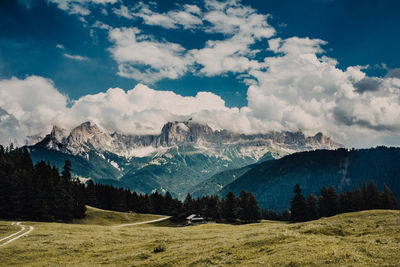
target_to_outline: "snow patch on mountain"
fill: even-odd
[[[118,163],[115,162],[111,160],[110,163],[113,167],[119,170],[121,170],[118,164]]]

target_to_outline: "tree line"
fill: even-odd
[[[34,165],[27,149],[16,149],[11,145],[5,148],[0,145],[0,218],[7,219],[17,219],[47,221],[70,221],[74,218],[80,218],[84,217],[85,211],[85,185],[71,179],[71,164],[67,161],[63,168],[61,176],[58,169],[43,161],[38,162]]]
[[[296,184],[293,190],[294,195],[291,201],[291,209],[277,215],[274,211],[268,210],[262,210],[262,216],[264,219],[283,220],[295,222],[300,222],[318,219],[321,217],[327,217],[343,213],[375,209],[398,209],[398,204],[396,198],[390,189],[385,184],[382,191],[379,191],[374,182],[370,181],[368,185],[364,182],[362,185],[361,189],[357,187],[351,191],[348,191],[338,194],[332,186],[327,187],[322,187],[319,198],[312,194],[309,194],[307,198],[302,195],[300,186]]]
[[[95,184],[91,179],[86,186],[87,205],[103,209],[118,211],[130,211],[140,213],[149,213],[167,215],[172,216],[172,220],[181,221],[191,214],[197,214],[207,219],[219,221],[225,219],[232,222],[238,220],[245,222],[256,222],[261,218],[259,209],[256,199],[253,194],[243,191],[236,198],[233,193],[229,193],[226,198],[221,199],[217,196],[205,196],[195,199],[189,193],[183,202],[171,196],[169,192],[162,194],[156,191],[149,195],[145,194],[139,194],[123,188],[116,188],[111,185]]]
[[[132,192],[128,189],[118,188],[111,185],[96,184],[91,180],[86,185],[71,177],[71,164],[67,159],[61,173],[55,166],[51,166],[49,162],[39,161],[34,165],[27,149],[16,149],[11,145],[5,148],[0,145],[0,218],[7,219],[19,219],[45,221],[70,221],[76,218],[84,218],[87,205],[113,211],[161,214],[172,216],[173,220],[180,221],[192,214],[198,214],[208,219],[217,220],[225,219],[231,221],[239,220],[243,222],[254,222],[260,220],[260,214],[256,199],[253,194],[242,191],[237,198],[231,192],[224,198],[220,199],[216,196],[205,196],[194,200],[189,193],[183,202],[171,196],[169,192],[162,194],[155,191],[149,195]]]

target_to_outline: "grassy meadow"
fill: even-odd
[[[165,227],[168,223],[138,225],[118,228],[109,226],[135,221],[156,219],[158,216],[114,213],[90,208],[88,212],[88,218],[73,224],[25,222],[24,225],[34,225],[35,229],[29,236],[20,239],[0,249],[0,265],[5,266],[15,265],[44,266],[94,266],[103,265],[126,266],[290,266],[319,266],[323,265],[342,266],[400,266],[400,211],[389,211],[375,210],[344,214],[309,222],[292,224],[280,222],[265,221],[261,223],[244,225],[212,224],[187,227]],[[7,234],[11,221],[0,221],[0,239]]]
[[[73,224],[95,225],[110,226],[114,225],[134,223],[153,220],[165,217],[165,216],[156,215],[150,214],[140,214],[134,213],[118,212],[103,210],[92,207],[87,206],[86,215],[84,219],[75,219]]]

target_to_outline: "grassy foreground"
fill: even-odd
[[[109,226],[114,225],[133,223],[153,220],[164,217],[164,216],[149,214],[143,214],[120,212],[109,211],[98,209],[93,207],[87,206],[86,215],[84,219],[79,219],[74,220],[74,224],[95,225]]]
[[[157,226],[150,224],[119,228],[107,226],[84,224],[39,223],[25,222],[25,225],[34,225],[35,229],[28,237],[20,239],[0,249],[0,261],[2,265],[67,266],[97,266],[101,264],[120,266],[208,266],[212,265],[251,266],[319,266],[323,265],[344,266],[400,266],[400,211],[384,211],[374,210],[339,215],[310,222],[293,224],[265,221],[259,224],[237,225],[212,224],[179,228]],[[0,221],[0,226],[10,225],[10,222]]]

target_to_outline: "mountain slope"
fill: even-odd
[[[243,189],[254,193],[261,207],[272,209],[279,211],[290,207],[290,200],[293,195],[292,191],[295,184],[299,183],[302,189],[304,195],[311,193],[319,195],[321,187],[332,185],[339,192],[350,190],[357,186],[360,187],[363,181],[373,180],[380,189],[384,184],[388,185],[399,200],[400,198],[400,148],[392,148],[380,147],[372,149],[350,150],[343,149],[333,150],[322,150],[296,153],[279,159],[265,162],[257,165],[240,177],[222,189],[219,193],[222,196],[231,191],[237,195]]]
[[[212,195],[216,194],[225,186],[231,183],[238,178],[251,169],[255,165],[251,164],[253,165],[248,165],[244,167],[223,171],[214,175],[206,180],[198,184],[191,188],[190,192],[194,198],[201,197],[207,195]]]
[[[182,199],[193,187],[221,171],[238,168],[261,161],[279,157],[298,151],[322,148],[335,148],[340,146],[327,137],[319,133],[314,136],[307,137],[301,132],[274,132],[249,135],[230,132],[226,130],[214,131],[208,126],[190,120],[181,122],[169,122],[165,124],[158,135],[127,135],[115,132],[111,133],[92,122],[85,122],[70,131],[54,126],[50,134],[37,144],[28,147],[34,161],[47,160],[61,168],[66,158],[72,162],[74,175],[85,179],[90,178],[102,183],[109,183],[126,187],[141,193],[150,193],[154,190],[162,191],[169,191],[173,195]]]

